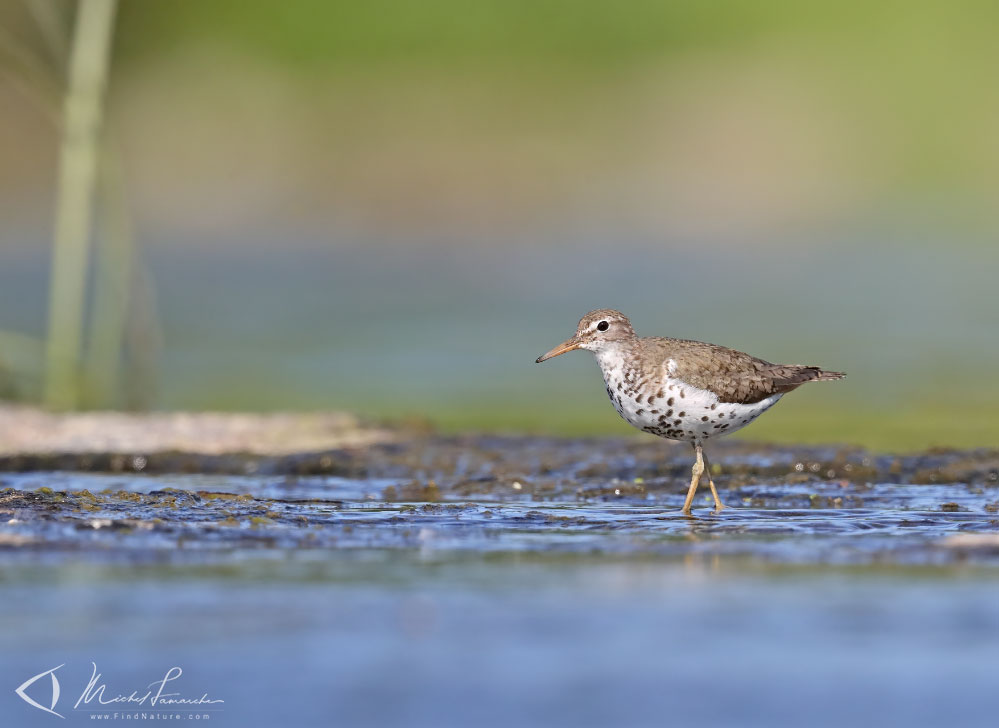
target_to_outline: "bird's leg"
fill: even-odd
[[[695,443],[694,447],[696,455],[696,460],[692,468],[692,476],[691,481],[685,501],[681,512],[687,515],[691,515],[691,504],[697,489],[700,478],[704,470],[703,450],[700,444]]]
[[[704,465],[704,472],[708,479],[708,481],[715,505],[715,511],[721,511],[725,506],[721,501],[717,492],[711,473],[711,466],[705,453],[702,453],[702,457]]]

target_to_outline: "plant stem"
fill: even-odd
[[[137,253],[134,242],[120,163],[112,144],[106,142],[101,160],[99,179],[100,223],[96,249],[96,267],[91,321],[89,331],[89,342],[84,363],[84,381],[80,401],[84,407],[117,407],[120,392],[122,349],[129,316]]]
[[[44,395],[47,406],[65,409],[73,408],[78,404],[79,364],[83,326],[89,240],[93,223],[93,201],[96,176],[103,98],[107,78],[116,0],[79,0],[70,55],[69,81],[64,103],[54,242],[50,288],[50,305]]]

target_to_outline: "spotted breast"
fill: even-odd
[[[749,424],[781,399],[782,393],[776,393],[753,402],[724,402],[720,396],[710,390],[695,386],[677,376],[677,362],[669,358],[658,368],[642,367],[643,358],[634,356],[629,347],[610,347],[596,356],[602,371],[607,393],[618,414],[635,428],[669,439],[691,442],[702,442],[714,437],[730,434]]]

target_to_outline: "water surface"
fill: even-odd
[[[0,474],[0,619],[6,627],[0,637],[0,711],[20,725],[50,725],[54,718],[22,702],[12,690],[27,678],[58,665],[67,721],[88,720],[93,705],[72,709],[97,664],[109,693],[129,694],[181,666],[176,690],[225,700],[200,715],[219,725],[693,725],[992,724],[999,693],[994,662],[999,650],[999,489],[994,452],[934,452],[900,458],[841,448],[769,448],[735,444],[718,447],[719,484],[730,507],[716,514],[700,497],[692,519],[679,514],[689,453],[635,441],[496,438],[433,438],[370,449],[278,458],[240,457],[188,461],[210,474],[171,474],[179,456],[118,457],[120,472],[37,471],[23,467]]]

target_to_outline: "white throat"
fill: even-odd
[[[618,342],[607,342],[601,349],[593,352],[596,359],[604,374],[606,381],[608,373],[615,372],[619,372],[624,369],[627,350]]]

